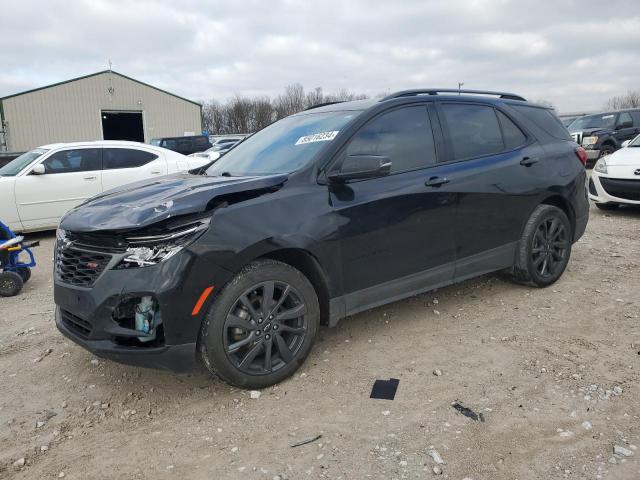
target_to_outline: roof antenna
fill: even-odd
[[[458,93],[460,96],[461,92],[461,88],[464,84],[464,82],[458,82]]]
[[[112,70],[112,63],[111,59],[108,59],[109,72],[113,71]]]

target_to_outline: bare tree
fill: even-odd
[[[236,95],[222,104],[214,99],[203,103],[202,114],[203,127],[213,134],[251,133],[263,128],[274,121],[296,113],[310,107],[327,102],[345,101],[368,98],[366,95],[354,93],[344,89],[332,94],[324,94],[322,87],[317,87],[313,90],[305,93],[303,86],[299,84],[293,84],[286,87],[283,93],[272,99],[266,96],[250,98],[239,95]]]
[[[628,108],[633,108],[640,107],[640,90],[629,90],[626,94],[610,98],[605,104],[605,108],[613,110],[623,109]]]

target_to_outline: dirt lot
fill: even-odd
[[[605,215],[594,208],[587,233],[575,247],[568,270],[557,284],[543,291],[517,286],[490,275],[363,313],[341,323],[336,329],[323,328],[313,353],[296,377],[262,392],[258,399],[199,373],[183,377],[101,361],[61,336],[54,327],[51,278],[53,234],[38,235],[44,242],[37,252],[40,264],[21,296],[0,300],[0,478],[134,478],[361,479],[437,478],[429,451],[434,448],[445,462],[440,478],[465,479],[640,478],[640,386],[640,209],[625,209]],[[391,377],[401,379],[395,401],[369,399],[373,380]],[[465,417],[451,407],[455,399],[484,416],[484,423]],[[320,440],[293,449],[290,445],[322,434]],[[631,456],[613,455],[614,446],[624,447]]]

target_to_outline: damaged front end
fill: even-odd
[[[195,359],[195,348],[202,319],[208,309],[195,309],[204,291],[212,291],[215,285],[224,285],[231,277],[232,273],[219,265],[211,255],[199,258],[197,242],[215,225],[216,211],[229,205],[246,201],[278,190],[287,179],[287,175],[274,175],[261,177],[199,177],[181,174],[129,185],[93,198],[71,211],[62,219],[57,235],[54,294],[56,306],[56,325],[65,336],[98,355],[125,363],[183,372],[192,370]]]

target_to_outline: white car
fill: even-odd
[[[640,205],[640,135],[631,140],[623,143],[622,148],[609,155],[598,160],[592,172],[589,184],[589,198],[595,202],[597,207],[605,210],[617,208],[621,204]]]
[[[88,198],[115,187],[136,181],[201,167],[208,163],[208,159],[187,156],[162,148],[135,142],[119,141],[97,141],[46,145],[25,153],[0,169],[0,220],[15,231],[22,232],[55,229],[65,213]]]

